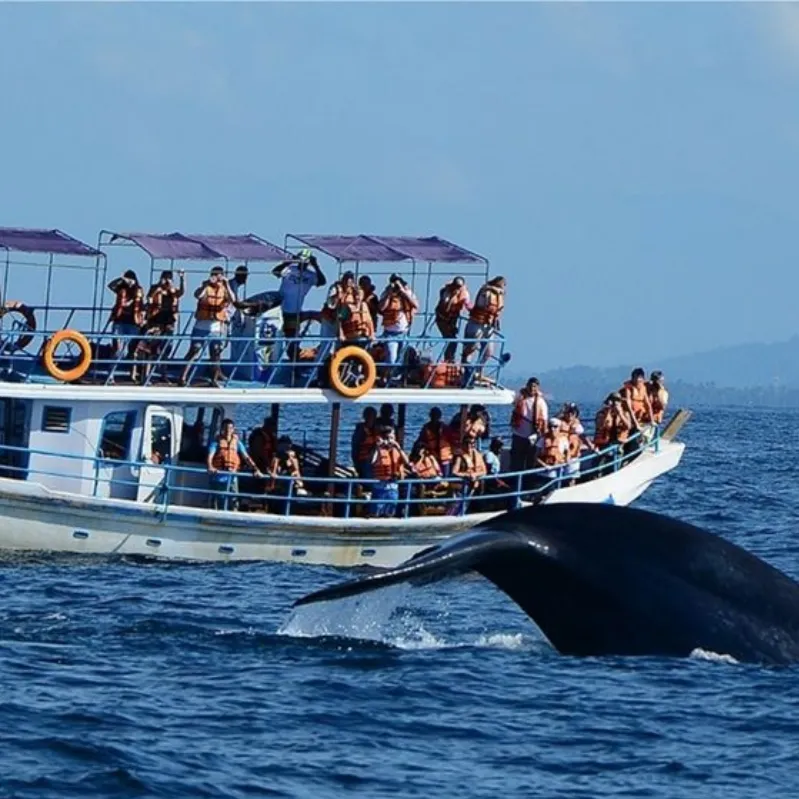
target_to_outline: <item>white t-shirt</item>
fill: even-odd
[[[301,269],[299,264],[288,264],[281,273],[281,283],[279,291],[281,298],[281,306],[284,313],[299,314],[302,310],[304,299],[308,293],[317,283],[317,273],[312,267]]]
[[[569,450],[568,440],[565,436],[561,436],[556,444],[563,455],[568,456],[568,448]],[[544,451],[546,444],[544,436],[541,436],[536,443],[536,453],[540,455]]]
[[[545,425],[548,421],[548,407],[543,395],[539,395],[525,398],[522,404],[522,418],[517,427],[513,427],[513,434],[525,438],[529,438],[536,430],[534,423],[536,416],[543,419]]]

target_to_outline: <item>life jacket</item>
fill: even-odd
[[[441,289],[440,298],[435,310],[436,318],[439,321],[450,325],[456,323],[463,308],[467,301],[468,294],[465,287],[460,287],[453,293],[448,286]]]
[[[513,430],[518,430],[521,426],[523,421],[527,421],[531,423],[534,430],[541,434],[545,433],[546,423],[546,419],[541,411],[543,403],[536,401],[537,394],[530,398],[520,393],[516,400],[511,415],[510,423]],[[526,417],[526,404],[529,399],[533,399],[532,406],[533,418]]]
[[[238,452],[239,438],[235,433],[230,439],[224,439],[221,435],[216,438],[217,450],[213,456],[212,463],[215,468],[222,471],[233,472],[237,472],[241,463],[241,458]]]
[[[421,428],[420,437],[427,450],[435,455],[441,464],[446,464],[451,462],[453,458],[453,451],[451,439],[448,428],[442,423],[438,423],[438,430],[434,429],[432,422],[428,422]]]
[[[476,440],[482,437],[486,431],[486,424],[483,418],[479,416],[473,419],[467,418],[464,424],[463,431],[464,435]]]
[[[362,299],[356,297],[347,301],[345,307],[346,310],[341,322],[341,330],[344,340],[349,341],[361,338],[371,337],[374,331],[374,327],[372,317],[367,305]]]
[[[487,475],[487,471],[483,457],[481,453],[474,448],[470,455],[463,452],[459,456],[463,461],[468,471],[472,473],[471,479],[478,479]]]
[[[504,290],[485,284],[480,289],[475,299],[475,303],[470,312],[469,317],[471,321],[481,325],[491,324],[495,324],[504,308]]]
[[[654,383],[647,383],[647,389],[649,394],[653,415],[653,421],[658,424],[662,424],[669,396],[668,392],[665,388]]]
[[[111,313],[111,318],[113,322],[128,323],[141,325],[143,320],[143,291],[139,285],[129,286],[122,284],[115,291],[116,298]]]
[[[373,478],[380,481],[394,481],[402,478],[403,474],[402,459],[399,452],[395,449],[380,448],[377,453],[377,458],[372,467]]]
[[[568,457],[570,460],[579,458],[582,448],[582,439],[575,431],[575,420],[567,424],[564,430],[564,423],[561,424],[560,433],[568,438],[569,450]]]
[[[622,387],[622,393],[629,397],[634,417],[639,421],[643,421],[648,413],[646,400],[648,395],[646,383],[638,386],[631,381],[626,381]]]
[[[156,285],[151,288],[148,295],[147,317],[147,321],[173,325],[177,322],[178,303],[177,290],[174,288],[166,288]]]
[[[388,296],[388,301],[382,313],[384,327],[390,327],[396,325],[401,314],[404,313],[407,318],[409,327],[413,318],[413,307],[405,296],[398,294],[392,294]]]
[[[362,431],[363,434],[357,452],[357,461],[363,463],[368,462],[372,454],[377,438],[376,425],[368,428],[365,423],[361,422],[356,429]]]
[[[554,434],[550,433],[545,434],[542,440],[542,448],[540,458],[547,465],[552,466],[564,463],[566,459],[562,445],[564,436],[559,432]]]
[[[426,455],[414,464],[416,476],[423,479],[431,479],[441,476],[440,468],[436,459],[433,455]]]
[[[602,408],[597,416],[594,441],[597,447],[603,448],[612,443],[623,443],[628,439],[630,428],[628,423],[621,413],[616,411],[612,408]]]
[[[198,302],[197,308],[195,316],[197,320],[204,320],[225,321],[227,317],[226,311],[229,301],[227,289],[224,283],[218,283],[206,286],[203,297]]]

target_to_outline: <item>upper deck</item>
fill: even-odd
[[[443,337],[435,321],[440,288],[457,275],[463,276],[472,298],[489,277],[488,259],[439,237],[286,235],[282,247],[254,234],[214,235],[101,232],[94,247],[56,230],[0,228],[2,311],[0,318],[0,375],[6,395],[96,399],[113,397],[161,402],[219,401],[241,403],[310,403],[509,404],[514,394],[501,386],[501,370],[510,358],[503,335],[495,330],[490,347],[484,350],[485,339],[464,338],[465,324],[461,319],[456,339]],[[372,280],[378,298],[391,275],[401,276],[419,304],[408,330],[399,336],[386,337],[380,320],[375,320],[375,338],[365,347],[374,363],[374,386],[359,396],[358,384],[367,378],[354,360],[332,367],[339,379],[331,379],[331,359],[342,347],[338,325],[324,327],[323,309],[330,288],[347,271]],[[130,269],[135,272],[145,298],[163,270],[173,271],[175,287],[184,271],[185,287],[173,329],[153,331],[152,325],[125,331],[113,328],[111,314],[116,296],[107,284]],[[272,271],[276,264],[297,264],[297,249],[310,251],[325,281],[306,294],[296,333],[285,335],[280,280]],[[220,338],[197,335],[195,292],[216,266],[221,266],[238,303],[229,308]],[[464,346],[476,350],[468,363],[461,363]],[[249,273],[244,283],[235,276],[246,266]],[[217,372],[212,347],[220,349]],[[191,359],[192,340],[201,348]]]

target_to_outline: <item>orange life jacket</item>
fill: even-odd
[[[648,393],[646,383],[638,386],[630,381],[626,381],[622,388],[622,393],[626,393],[630,400],[633,414],[638,421],[643,421],[648,413],[646,400]]]
[[[141,325],[143,321],[143,291],[139,285],[129,286],[122,284],[115,292],[116,297],[114,305],[111,312],[111,318],[113,322],[129,322],[137,325]]]
[[[547,465],[552,466],[565,463],[566,459],[562,446],[563,440],[563,436],[560,432],[553,434],[548,432],[542,439],[542,448],[540,458]]]
[[[658,424],[662,423],[664,417],[666,406],[668,402],[668,392],[664,387],[651,383],[647,383],[647,389],[649,394],[653,415],[653,421]]]
[[[371,338],[374,333],[374,324],[368,307],[362,299],[358,298],[354,298],[346,303],[346,315],[341,324],[341,330],[343,338],[347,341],[350,341],[362,338]]]
[[[215,440],[217,444],[217,450],[213,456],[212,463],[215,468],[222,471],[234,472],[238,472],[241,462],[241,458],[238,451],[239,443],[239,438],[235,433],[229,440],[224,438],[220,435]]]
[[[496,287],[485,284],[480,289],[475,299],[475,303],[470,312],[470,320],[480,325],[491,324],[495,324],[504,308],[504,291]]]
[[[151,287],[148,295],[147,318],[148,323],[154,321],[165,324],[176,324],[179,302],[177,289],[173,288],[165,288],[159,285]]]
[[[427,450],[435,455],[441,464],[446,464],[451,462],[453,457],[453,451],[451,439],[448,428],[442,423],[438,423],[438,430],[434,429],[432,422],[428,422],[421,428],[420,437]]]
[[[219,283],[206,285],[203,296],[198,302],[197,308],[195,316],[197,320],[204,320],[225,321],[227,317],[226,310],[229,304],[228,290],[224,283]]]
[[[376,426],[369,427],[363,422],[358,425],[358,429],[363,431],[363,436],[357,451],[357,461],[363,463],[368,462],[374,449],[377,438]]]
[[[462,310],[467,302],[468,294],[465,286],[457,289],[454,295],[447,286],[442,290],[440,299],[435,310],[436,318],[446,324],[451,324],[457,321]]]
[[[569,448],[568,459],[574,459],[579,458],[583,444],[581,436],[574,431],[575,424],[574,420],[567,425],[565,429],[564,428],[563,422],[560,430],[562,435],[566,435],[568,439]]]
[[[402,459],[399,452],[395,449],[380,448],[377,453],[377,458],[372,467],[373,471],[373,478],[380,481],[394,481],[402,478],[403,474]]]
[[[597,416],[594,442],[598,448],[603,448],[612,443],[623,443],[629,438],[630,425],[620,412],[616,412],[613,408],[602,408]]]
[[[431,479],[441,476],[441,471],[437,459],[432,455],[428,454],[421,458],[414,464],[416,476],[423,479]]]
[[[470,454],[461,452],[459,456],[462,460],[468,472],[471,472],[471,479],[478,479],[487,475],[487,469],[482,454],[474,448]]]
[[[407,298],[403,295],[392,293],[389,296],[385,307],[382,312],[384,327],[391,327],[397,323],[401,313],[404,313],[408,320],[408,324],[411,324],[413,317],[413,307]]]

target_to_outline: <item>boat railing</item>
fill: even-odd
[[[86,333],[72,326],[77,316],[90,309],[64,308],[66,322],[59,328],[33,330],[16,321],[4,329],[0,344],[0,370],[18,380],[59,380],[98,384],[131,383],[133,370],[139,373],[136,383],[145,385],[181,383],[186,365],[185,384],[207,384],[209,371],[216,365],[212,359],[211,345],[220,345],[221,353],[215,353],[227,383],[243,385],[310,387],[326,384],[331,356],[341,347],[353,343],[312,333],[307,319],[296,338],[286,338],[275,324],[260,324],[242,334],[227,334],[220,338],[193,336],[193,318],[189,314],[177,332],[163,335],[115,334],[108,329]],[[378,333],[373,340],[357,342],[376,362],[378,385],[463,388],[497,384],[504,364],[509,360],[504,338],[498,333],[491,342],[461,336],[450,340],[426,331],[420,335],[410,333],[397,338]],[[53,335],[73,328],[84,337],[86,344],[70,337],[53,344]],[[50,347],[49,361],[59,369],[57,375],[46,369],[44,355]],[[465,346],[474,345],[468,363],[461,362]],[[87,357],[91,365],[77,377],[72,377]],[[193,341],[201,348],[191,360],[187,359]]]
[[[586,482],[620,470],[646,450],[659,451],[660,438],[655,428],[647,432],[636,433],[625,445],[611,445],[596,453],[589,453],[570,463],[571,471],[562,465],[517,471],[507,471],[479,478],[476,492],[472,480],[455,477],[419,478],[411,477],[396,482],[400,490],[396,499],[376,497],[374,488],[383,485],[376,479],[319,475],[296,477],[280,475],[260,478],[245,472],[227,474],[212,487],[208,470],[204,467],[136,460],[118,460],[0,445],[0,476],[36,482],[37,476],[67,480],[91,479],[93,497],[113,497],[112,484],[116,492],[128,493],[131,500],[144,488],[148,493],[145,500],[159,513],[165,514],[168,510],[211,505],[223,510],[266,511],[286,516],[297,515],[352,517],[358,515],[373,516],[371,509],[387,504],[397,506],[392,516],[406,517],[425,514],[424,509],[437,508],[441,515],[462,515],[483,510],[505,510],[540,501],[553,491],[569,485],[571,481]],[[30,455],[44,455],[49,460],[91,462],[91,477],[80,476],[63,467],[31,468],[27,462]],[[146,467],[158,469],[160,476],[150,476],[143,482],[141,470]],[[240,489],[238,483],[246,480],[252,490]],[[120,474],[120,468],[129,470],[127,477]],[[180,493],[184,501],[174,501]],[[107,474],[110,466],[116,474]]]

